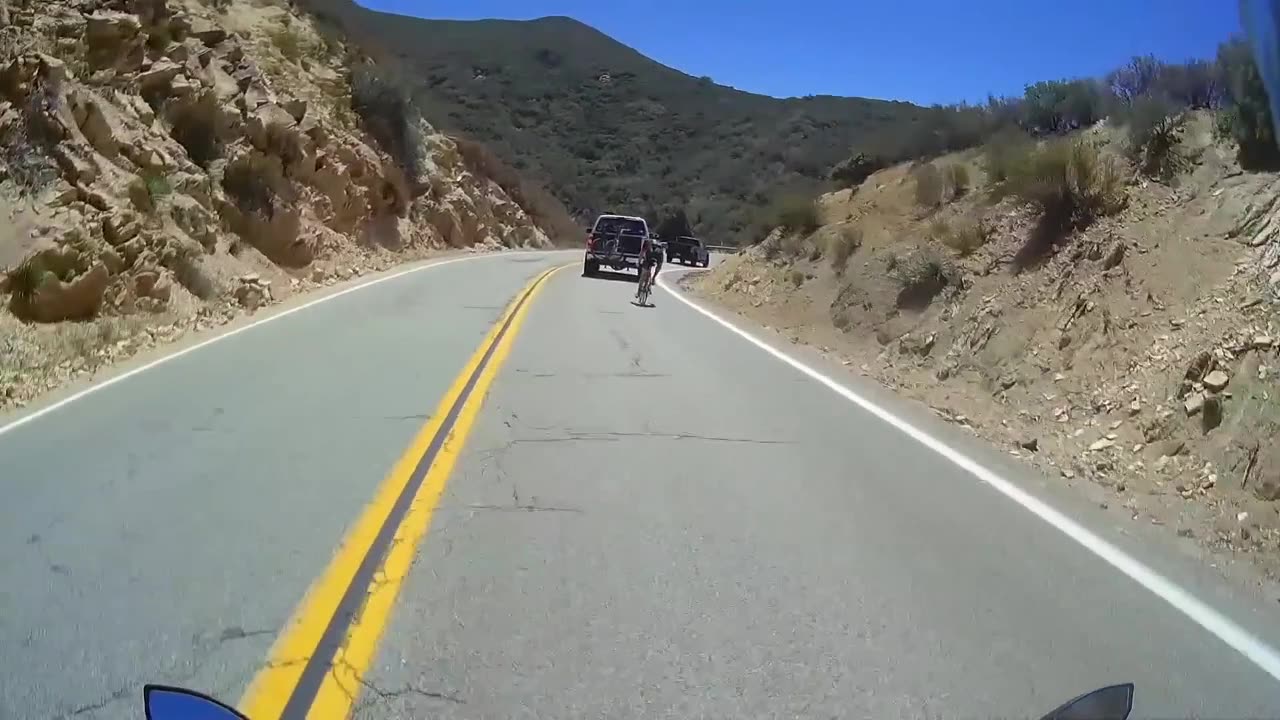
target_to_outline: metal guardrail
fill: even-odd
[[[742,248],[735,246],[712,245],[706,245],[705,247],[711,252],[736,253]]]

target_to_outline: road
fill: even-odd
[[[632,306],[630,283],[580,277],[574,268],[551,274],[513,315],[507,305],[541,272],[575,258],[573,253],[485,256],[396,277],[208,344],[0,433],[0,718],[137,718],[143,681],[184,684],[232,701],[253,695],[250,684],[324,593],[321,577],[340,570],[342,555],[405,460],[424,448],[424,424],[452,422],[439,407],[480,347],[500,339],[467,404],[444,447],[452,472],[431,470],[402,527],[431,521],[423,537],[396,535],[408,574],[392,578],[394,611],[381,618],[366,608],[342,652],[351,660],[356,639],[378,624],[349,707],[356,718],[673,717],[1026,717],[1093,687],[1126,680],[1138,684],[1136,716],[1273,717],[1280,715],[1280,683],[1263,668],[1067,535],[894,426],[717,324],[662,289],[650,309]],[[1014,467],[1002,472],[1274,646],[1276,610],[1202,572],[1167,548],[1115,528]],[[997,468],[998,458],[903,408],[903,416]]]

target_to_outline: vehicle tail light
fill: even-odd
[[[591,250],[595,248],[596,237],[595,237],[594,233],[588,233],[586,240],[586,245],[587,249]]]

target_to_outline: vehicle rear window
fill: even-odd
[[[621,218],[600,218],[597,223],[595,230],[596,234],[607,235],[612,235],[618,233],[620,229],[622,234],[643,236],[646,232],[646,228],[643,222],[637,220]]]

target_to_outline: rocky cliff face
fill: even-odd
[[[415,118],[411,145],[393,159],[364,131],[371,119],[353,111],[350,67],[355,55],[339,38],[321,35],[311,21],[281,2],[222,0],[0,0],[0,206],[9,220],[0,231],[1,292],[7,297],[0,321],[0,404],[20,402],[56,381],[35,370],[62,377],[193,325],[216,322],[296,291],[446,248],[544,247],[548,237],[496,183],[471,171],[452,140]],[[88,321],[96,330],[78,327],[68,352],[64,321]]]

